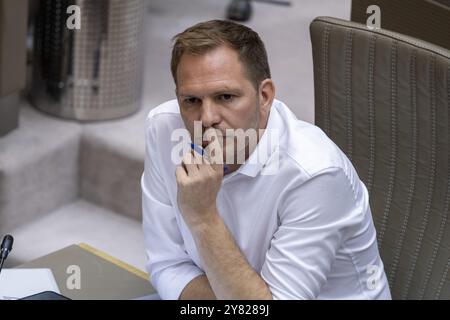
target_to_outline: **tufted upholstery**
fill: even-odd
[[[315,122],[348,156],[369,191],[371,208],[377,230],[378,243],[394,299],[450,299],[450,223],[449,219],[450,187],[450,51],[419,40],[396,33],[382,30],[371,31],[361,24],[330,18],[321,17],[314,20],[310,26],[314,64],[315,98]]]

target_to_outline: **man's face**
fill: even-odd
[[[261,117],[258,92],[246,75],[244,67],[239,59],[237,52],[226,46],[221,46],[201,55],[183,54],[177,69],[177,87],[176,91],[182,119],[192,138],[194,138],[194,121],[201,121],[203,128],[202,134],[210,128],[218,130],[225,136],[227,129],[258,129]],[[209,142],[203,140],[201,144],[205,147]],[[194,143],[200,144],[199,140]]]

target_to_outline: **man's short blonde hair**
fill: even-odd
[[[236,50],[245,69],[247,76],[257,90],[260,84],[264,79],[271,78],[266,49],[262,41],[257,33],[251,29],[243,25],[231,21],[223,20],[212,20],[199,23],[172,37],[175,45],[173,45],[171,63],[171,72],[176,85],[177,85],[177,69],[182,56],[185,53],[197,55],[201,55],[222,45],[226,45],[235,50]]]

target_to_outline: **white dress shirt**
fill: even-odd
[[[264,279],[275,299],[391,299],[383,264],[379,255],[367,190],[350,162],[341,150],[316,126],[297,119],[287,106],[278,100],[274,100],[270,112],[267,129],[279,129],[279,145],[269,144],[266,132],[247,162],[236,171],[224,177],[217,199],[217,209],[251,267]],[[178,299],[185,286],[196,277],[204,273],[202,261],[191,234],[177,206],[176,164],[171,159],[172,150],[179,141],[171,141],[172,131],[184,127],[179,111],[177,100],[171,100],[150,111],[146,121],[146,147],[145,170],[141,180],[142,190],[143,222],[146,251],[148,257],[147,268],[153,285],[163,299]],[[263,174],[263,170],[272,160],[275,153],[278,160],[276,174]],[[263,161],[250,162],[259,149],[267,151]]]

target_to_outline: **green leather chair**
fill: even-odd
[[[362,24],[331,18],[321,17],[315,19],[310,26],[314,64],[315,102],[315,121],[351,160],[370,194],[370,203],[377,231],[378,244],[394,299],[450,299],[450,72],[450,50],[401,34],[381,29],[372,31]]]

